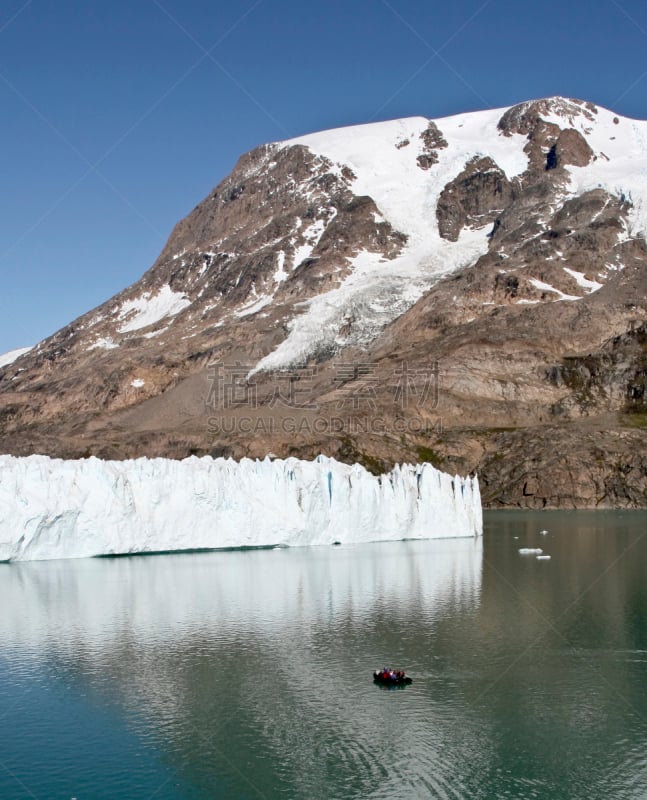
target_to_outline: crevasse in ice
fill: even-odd
[[[396,466],[390,473],[376,478],[359,465],[347,465],[321,455],[312,462],[295,459],[236,460],[191,457],[182,461],[143,458],[129,461],[61,460],[40,456],[21,458],[0,455],[0,557],[1,561],[84,557],[102,555],[235,547],[320,545],[414,538],[436,538],[481,535],[482,512],[477,478],[452,477],[428,464]]]

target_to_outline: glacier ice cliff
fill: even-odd
[[[422,539],[481,535],[482,511],[477,478],[450,476],[428,464],[396,466],[390,473],[376,478],[359,465],[347,465],[321,455],[312,463],[293,458],[257,461],[190,457],[182,461],[143,458],[129,461],[62,460],[39,456],[20,458],[0,455],[0,561],[31,560],[237,547],[317,545],[403,539]]]

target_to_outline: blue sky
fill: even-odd
[[[0,162],[0,352],[35,343],[138,279],[156,258],[172,228],[230,171],[239,155],[258,144],[336,126],[415,115],[438,117],[461,111],[510,105],[529,98],[558,94],[591,100],[628,116],[647,118],[647,4],[642,0],[545,0],[540,4],[506,0],[346,0],[299,2],[292,0],[242,0],[236,3],[198,0],[4,0],[0,6],[0,100],[2,111]]]

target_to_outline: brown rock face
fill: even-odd
[[[507,136],[517,133],[526,136],[531,136],[539,124],[543,126],[545,117],[560,117],[566,122],[572,124],[575,119],[581,119],[594,124],[598,110],[594,104],[575,99],[557,98],[545,98],[519,104],[506,111],[500,119],[498,127]]]
[[[557,166],[570,165],[580,167],[584,167],[591,163],[594,158],[593,151],[580,132],[572,129],[566,129],[560,133],[554,145],[554,152]]]
[[[185,456],[191,454],[312,457],[322,452],[381,471],[398,461],[429,461],[450,472],[479,471],[484,502],[492,507],[642,507],[647,505],[647,252],[644,236],[631,231],[635,197],[597,187],[577,193],[571,183],[572,169],[593,169],[606,158],[587,131],[595,129],[604,110],[580,101],[553,98],[521,104],[505,112],[493,133],[497,147],[517,141],[526,166],[514,174],[481,144],[456,165],[452,139],[442,121],[413,129],[406,123],[381,151],[410,161],[409,181],[441,182],[433,201],[420,205],[441,248],[419,255],[420,244],[394,225],[349,161],[338,162],[301,144],[265,145],[242,157],[233,172],[176,227],[158,260],[137,283],[66,327],[0,371],[0,451],[22,455],[37,452],[66,457]],[[305,317],[310,320],[311,349],[277,369],[255,371],[261,360],[285,344]],[[349,296],[325,337],[318,335],[340,293],[360,281],[370,255],[368,290]],[[443,263],[463,247],[464,236],[480,244],[471,260],[451,269]],[[415,282],[429,263],[441,265],[420,293]],[[388,184],[406,205],[412,187]],[[620,138],[631,127],[618,119],[611,134]]]
[[[451,241],[457,241],[463,228],[468,227],[480,228],[487,224],[493,223],[513,199],[513,189],[504,172],[489,158],[475,158],[471,161],[455,180],[448,184],[441,194],[437,206],[436,213],[439,232],[442,237]]]
[[[572,127],[564,127],[564,123],[581,122],[585,127],[595,122],[597,109],[593,104],[572,100],[554,99],[542,100],[522,104],[512,108],[504,114],[499,122],[499,128],[504,135],[520,134],[527,137],[526,153],[529,159],[529,175],[532,182],[532,172],[543,168],[547,171],[568,166],[587,166],[594,158],[594,153],[581,132]],[[563,178],[563,171],[559,170],[558,177]]]

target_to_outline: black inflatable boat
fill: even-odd
[[[373,672],[373,678],[375,682],[383,686],[402,686],[412,684],[412,679],[406,675],[404,671],[385,669]]]

